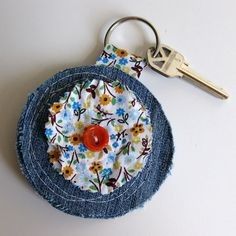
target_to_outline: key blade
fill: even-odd
[[[189,66],[183,63],[178,68],[179,71],[183,74],[182,78],[186,77],[187,80],[191,82],[198,87],[199,87],[209,93],[210,93],[215,96],[222,99],[227,99],[229,96],[227,92],[224,89],[217,86],[212,83],[212,82],[202,78],[200,75],[190,68],[189,67]]]

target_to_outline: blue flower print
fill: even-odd
[[[79,177],[80,180],[82,185],[81,186],[86,188],[90,183],[89,180],[91,177],[89,173],[88,174],[87,164],[84,162],[80,161],[80,162],[76,164],[75,168],[78,173]]]
[[[125,139],[124,139],[122,140],[122,144],[124,144],[128,141]]]
[[[80,152],[84,152],[88,150],[87,149],[85,145],[84,144],[80,144],[79,147]]]
[[[69,159],[70,156],[68,152],[65,152],[64,155],[65,158],[68,159]]]
[[[61,115],[63,118],[63,120],[70,120],[71,118],[71,113],[67,110],[65,109],[61,111]]]
[[[144,125],[148,125],[150,122],[151,121],[147,118],[143,118],[145,119],[140,119],[146,124]]]
[[[117,99],[116,100],[118,104],[123,105],[126,101],[126,97],[122,95],[117,96]]]
[[[79,110],[81,106],[82,105],[78,102],[73,102],[72,107],[74,110]]]
[[[108,161],[113,163],[115,161],[115,157],[116,157],[115,153],[111,152],[110,152],[108,156]]]
[[[112,169],[110,168],[106,168],[102,170],[101,175],[102,177],[109,178],[109,177],[112,173]]]
[[[112,139],[116,139],[116,135],[115,134],[111,134],[113,135],[110,135],[111,140]]]
[[[96,61],[102,61],[102,57],[100,56],[99,56]]]
[[[119,117],[120,116],[124,115],[125,111],[124,109],[120,108],[119,107],[116,111],[116,113]]]
[[[131,120],[135,120],[139,118],[138,117],[140,114],[138,110],[133,110],[129,113],[129,117]]]
[[[66,133],[73,132],[75,129],[72,123],[68,122],[64,125],[63,133]]]
[[[109,134],[114,132],[114,127],[111,122],[110,122],[108,126],[106,127],[107,131]],[[112,137],[113,137],[113,136],[112,135]],[[112,139],[112,138],[111,137],[111,139]]]
[[[102,61],[103,63],[107,63],[109,61],[108,58],[104,57],[103,56]]]
[[[121,58],[120,60],[119,58],[119,64],[122,65],[126,65],[128,62],[129,61],[125,58]]]
[[[124,158],[124,163],[129,165],[137,159],[132,155],[129,155]]]
[[[68,151],[73,151],[74,149],[72,145],[68,145],[67,148]]]
[[[112,55],[111,53],[109,58],[113,60],[116,59],[116,55],[112,53]]]
[[[111,145],[115,148],[117,148],[119,146],[118,142],[115,142]]]
[[[80,162],[76,164],[76,171],[80,172],[79,173],[79,174],[83,173],[86,168],[86,163],[82,162]]]
[[[75,168],[76,170],[79,174],[79,175],[81,179],[83,175],[85,178],[85,176],[89,178],[89,173],[87,171],[87,164],[84,162],[80,161],[80,162],[76,164]]]
[[[53,132],[52,129],[46,128],[45,133],[46,136],[49,137],[51,136]]]

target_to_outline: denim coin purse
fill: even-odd
[[[67,69],[54,75],[30,94],[19,121],[17,135],[17,148],[18,158],[21,170],[35,190],[54,207],[66,213],[87,218],[111,218],[123,215],[130,211],[143,205],[157,191],[169,172],[172,164],[172,159],[174,150],[171,129],[168,121],[158,101],[152,94],[138,79],[147,64],[145,59],[136,56],[111,44],[106,44],[103,51],[97,60],[95,65]]]

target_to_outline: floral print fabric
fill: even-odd
[[[126,50],[120,49],[111,44],[107,44],[99,58],[97,59],[96,64],[99,65],[113,66],[132,76],[132,77],[139,78],[143,69],[147,66],[147,63],[145,59],[132,54],[129,54]]]
[[[45,128],[45,134],[48,140],[48,146],[49,160],[57,171],[64,176],[65,179],[70,181],[82,190],[86,190],[103,194],[107,194],[120,187],[139,173],[144,167],[151,149],[152,137],[152,129],[149,114],[146,108],[140,103],[135,95],[128,87],[124,86],[118,81],[110,83],[95,79],[91,81],[86,81],[75,85],[72,91],[68,92],[50,107],[49,112],[49,118]],[[103,126],[108,132],[109,136],[109,143],[104,149],[98,152],[92,152],[82,143],[82,136],[84,129],[92,124]]]

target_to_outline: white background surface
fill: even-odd
[[[149,0],[144,1],[130,0],[109,1],[49,0],[34,1],[0,0],[0,7],[0,153],[0,235],[36,236],[40,235],[75,236],[105,235],[120,236],[134,235],[185,236],[236,236],[236,148],[235,143],[236,137],[236,75],[235,71],[236,53],[236,4],[235,0],[184,0]],[[53,208],[44,200],[34,193],[17,167],[14,144],[16,123],[28,93],[49,77],[58,71],[70,67],[93,64],[102,48],[103,37],[106,29],[115,19],[133,14],[146,18],[157,26],[163,42],[174,47],[186,55],[193,68],[209,79],[227,89],[231,96],[229,100],[223,101],[215,98],[179,79],[167,79],[150,70],[144,73],[141,81],[151,90],[161,103],[173,128],[176,149],[172,174],[154,197],[141,209],[114,220],[89,220],[67,215]],[[133,22],[122,26],[113,34],[112,41],[116,45],[129,48],[131,52],[138,53],[143,46],[147,46],[154,42],[153,36],[148,28]]]

